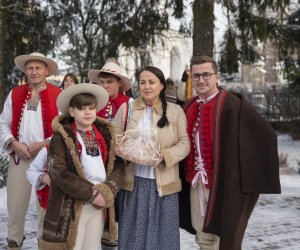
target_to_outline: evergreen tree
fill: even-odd
[[[205,55],[213,57],[214,39],[214,31],[213,33],[214,27],[214,0],[194,0],[193,5],[193,56],[198,55]]]
[[[259,42],[271,41],[276,48],[292,46],[292,40],[287,31],[283,25],[286,7],[290,4],[290,0],[242,0],[238,1],[230,0],[217,0],[217,2],[221,3],[227,10],[228,29],[224,37],[224,41],[221,45],[220,62],[222,72],[231,73],[238,71],[238,61],[247,64],[251,64],[259,59],[259,55],[255,49]],[[282,53],[278,56],[281,57]]]
[[[5,97],[4,99],[5,94],[4,92],[5,86],[4,67],[5,63],[4,52],[5,36],[6,30],[6,26],[5,22],[6,20],[5,15],[4,6],[6,6],[6,0],[0,0],[0,111],[1,113],[4,102]]]
[[[281,46],[281,52],[284,56],[284,72],[289,82],[291,83],[290,86],[291,91],[300,96],[300,59],[299,55],[300,47],[300,10],[298,10],[293,13],[287,18],[287,22],[284,26],[284,28],[288,34],[288,35],[293,42],[292,46],[290,47]],[[298,58],[296,59],[290,56],[291,54],[295,54],[297,53],[298,54]]]
[[[169,29],[169,17],[171,9],[173,15],[178,18],[181,17],[183,7],[182,0],[166,0],[162,1],[156,0],[143,0],[139,1],[129,0],[88,0],[84,1],[78,0],[59,0],[61,1],[48,0],[49,5],[47,7],[49,13],[53,13],[57,16],[55,28],[57,36],[60,38],[60,43],[63,44],[68,41],[70,45],[63,50],[63,57],[67,59],[70,66],[77,69],[80,75],[82,81],[90,68],[98,68],[105,62],[106,58],[118,56],[118,48],[122,46],[128,49],[144,47],[149,44],[153,44],[155,35],[160,35],[162,31]]]
[[[270,41],[278,48],[286,48],[291,46],[294,35],[288,35],[290,34],[283,24],[286,7],[290,5],[290,0],[210,0],[193,0],[193,55],[199,54],[213,56],[214,24],[214,3],[221,3],[227,14],[228,29],[225,33],[223,42],[218,50],[220,53],[219,61],[221,68],[221,72],[230,74],[238,71],[238,62],[250,64],[260,58],[255,49],[259,42]]]
[[[21,54],[28,54],[36,51],[45,54],[54,48],[55,42],[53,35],[51,26],[46,12],[41,10],[39,1],[11,0],[9,1],[5,0],[1,0],[1,15],[0,20],[1,27],[0,54],[1,66],[0,74],[2,79],[1,84],[1,89],[6,95],[13,86],[17,84],[19,80],[23,77],[23,73],[16,69],[14,62],[15,57]]]

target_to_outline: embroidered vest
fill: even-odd
[[[44,137],[45,139],[51,136],[53,132],[52,130],[51,123],[54,117],[58,114],[58,110],[56,106],[56,100],[61,90],[59,88],[47,83],[46,89],[41,91],[40,96],[42,114]],[[19,86],[15,87],[12,91],[12,133],[17,140],[19,140],[19,130],[25,107],[27,102],[31,96],[31,90],[28,84],[26,84]]]
[[[204,167],[205,171],[206,170],[208,181],[205,187],[210,188],[211,184],[211,180],[213,169],[213,138],[214,114],[216,102],[218,95],[203,105],[197,102],[197,98],[193,99],[192,104],[191,102],[185,110],[188,122],[188,133],[191,145],[191,150],[186,160],[186,179],[190,184],[197,172],[195,168],[197,162],[195,157],[198,157],[198,154],[195,143],[195,136],[197,136],[196,132],[198,132],[200,147],[201,158],[203,159]]]

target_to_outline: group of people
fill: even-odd
[[[8,234],[8,249],[21,249],[25,238],[24,233],[25,216],[28,208],[32,186],[37,189],[38,225],[38,249],[52,249],[98,250],[101,242],[119,246],[119,250],[141,249],[180,249],[179,227],[183,228],[196,235],[195,239],[200,249],[240,249],[248,221],[260,193],[280,193],[279,170],[276,134],[268,122],[264,120],[242,96],[221,89],[218,85],[220,78],[216,62],[208,56],[198,56],[191,58],[190,77],[196,95],[181,106],[169,101],[168,84],[161,69],[150,65],[141,70],[138,79],[139,96],[134,100],[124,94],[131,88],[130,79],[123,74],[119,65],[113,61],[106,62],[100,70],[92,69],[87,73],[91,83],[79,84],[75,74],[66,74],[61,89],[48,83],[45,78],[57,73],[57,63],[39,53],[15,57],[15,65],[26,74],[27,83],[12,89],[7,97],[0,118],[0,148],[10,155],[7,184]]]

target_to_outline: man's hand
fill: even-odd
[[[28,148],[28,146],[26,144],[20,143],[17,141],[15,140],[10,143],[12,149],[19,158],[23,160],[27,160],[31,158],[32,156],[29,151]]]
[[[98,192],[95,190],[93,191],[93,195],[95,195],[97,193],[97,195],[93,201],[92,204],[100,207],[105,207],[106,203],[106,202],[103,196],[100,192],[96,193]]]
[[[45,146],[45,142],[43,141],[41,142],[37,142],[33,143],[28,146],[28,151],[32,157],[35,157],[41,149]]]

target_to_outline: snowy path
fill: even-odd
[[[288,176],[284,175],[281,176],[282,194],[278,195],[262,195],[259,200],[250,219],[246,233],[244,238],[243,247],[244,250],[260,250],[271,249],[294,250],[300,249],[300,175],[294,175]],[[29,211],[26,220],[26,238],[23,249],[30,250],[35,250],[37,249],[35,220],[36,221],[35,203],[34,199],[31,199]],[[0,191],[0,229],[0,250],[5,249],[7,233],[6,226],[7,219],[6,204],[6,189],[2,188]],[[188,233],[182,230],[181,233],[181,249],[186,250],[197,249],[194,241],[194,237]]]
[[[248,224],[243,244],[243,249],[252,250],[269,249],[300,250],[300,175],[292,176],[281,176],[282,194],[278,195],[261,195]]]

